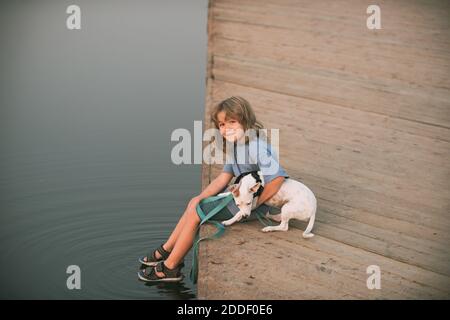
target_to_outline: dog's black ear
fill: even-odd
[[[258,190],[260,186],[260,182],[258,182],[252,187],[251,187],[249,191],[252,193],[256,193]]]

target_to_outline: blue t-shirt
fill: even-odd
[[[231,173],[236,177],[245,172],[257,171],[261,171],[265,185],[277,177],[282,176],[288,178],[289,176],[279,163],[277,153],[272,149],[271,145],[260,139],[251,139],[248,144],[234,144],[233,156],[228,157],[226,163],[223,168],[223,171]]]

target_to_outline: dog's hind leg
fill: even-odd
[[[294,211],[298,208],[293,204],[286,203],[281,209],[281,213],[279,214],[281,222],[280,225],[276,226],[269,226],[262,229],[263,232],[280,231],[287,231],[289,227],[289,221],[292,217],[292,212],[296,212]]]
[[[262,229],[263,232],[282,231],[287,231],[289,227],[289,219],[283,218],[283,216],[281,216],[281,221],[280,225],[276,226],[268,226]]]

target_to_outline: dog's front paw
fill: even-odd
[[[270,232],[274,230],[269,226],[264,228],[263,227],[262,232]]]
[[[224,226],[229,226],[231,223],[228,221],[223,221],[220,223]]]

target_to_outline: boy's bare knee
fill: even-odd
[[[189,210],[191,211],[187,211],[186,213],[189,220],[190,221],[194,221],[198,223],[200,222],[200,218],[195,210]]]

